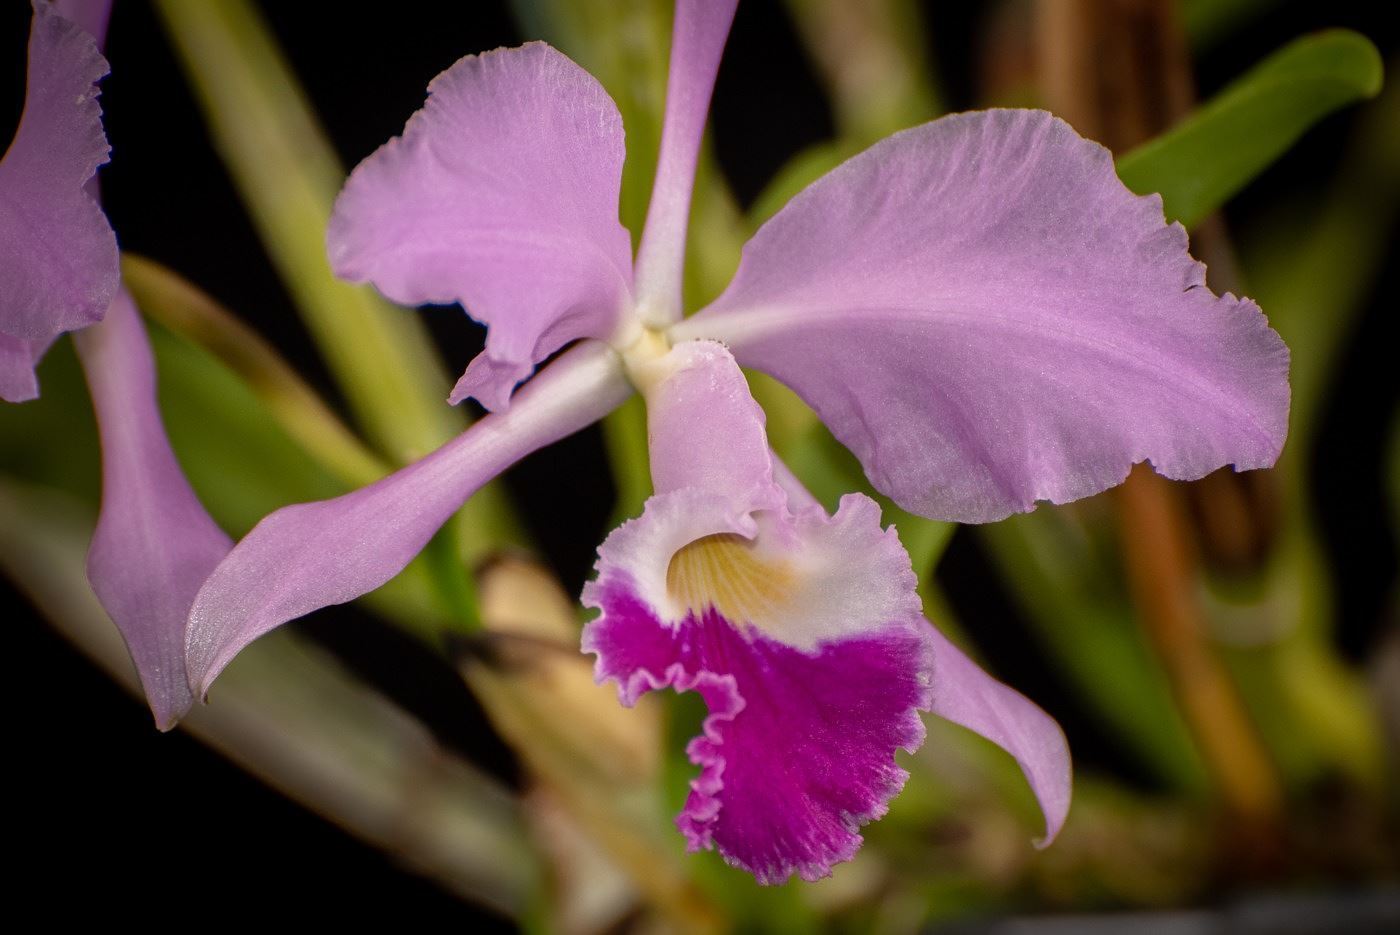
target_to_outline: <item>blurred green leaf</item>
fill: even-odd
[[[100,451],[95,421],[82,371],[70,340],[65,336],[53,345],[38,366],[41,395],[38,399],[16,405],[0,404],[0,473],[60,490],[96,507],[100,493]]]
[[[1182,24],[1192,47],[1198,50],[1214,46],[1247,25],[1256,21],[1273,7],[1277,7],[1282,0],[1182,0],[1180,7]]]
[[[331,657],[285,628],[269,634],[244,650],[219,680],[210,705],[197,705],[179,726],[269,785],[465,898],[480,901],[504,913],[519,913],[540,885],[540,869],[516,798],[457,754],[441,746],[424,727],[396,705],[352,677]],[[141,692],[123,642],[88,586],[84,562],[96,512],[68,495],[0,476],[0,567],[56,629],[135,696]]]
[[[623,222],[637,238],[645,218],[661,138],[662,116],[670,40],[672,5],[668,0],[510,0],[525,37],[546,40],[582,66],[601,83],[618,106],[625,128],[627,153],[623,176],[620,213]]]
[[[122,257],[123,281],[145,315],[209,352],[231,369],[282,427],[305,451],[348,486],[357,487],[373,482],[391,471],[389,465],[366,448],[266,340],[179,274],[153,261],[127,253]]]
[[[1167,216],[1190,227],[1222,205],[1290,147],[1307,130],[1321,118],[1343,106],[1379,93],[1383,70],[1379,53],[1368,39],[1351,31],[1333,30],[1298,39],[1265,60],[1170,131],[1119,158],[1118,171],[1126,186],[1138,193],[1161,192]]]
[[[1134,619],[1132,606],[1119,570],[1106,558],[1105,551],[1094,541],[1088,526],[1077,522],[1070,508],[1041,509],[975,528],[1055,663],[1101,723],[1112,729],[1117,741],[1173,788],[1192,794],[1203,793],[1207,785],[1203,764],[1173,698],[1167,678]]]
[[[313,461],[267,413],[249,387],[206,352],[153,323],[149,329],[156,356],[161,410],[167,431],[187,476],[210,514],[235,537],[241,537],[267,513],[290,503],[329,498],[344,492],[346,487]]]
[[[247,0],[210,0],[196,4],[164,0],[156,4],[205,114],[216,147],[226,163],[273,260],[357,418],[395,463],[406,463],[428,453],[461,431],[461,415],[444,404],[449,382],[421,321],[413,314],[389,305],[368,288],[341,282],[331,273],[324,238],[332,204],[346,175],[266,24]]]
[[[738,266],[743,246],[750,232],[747,221],[718,164],[711,141],[708,137],[700,153],[690,220],[684,288],[685,308],[694,311],[719,297],[732,278]]]
[[[1400,86],[1392,84],[1360,113],[1338,169],[1330,181],[1277,202],[1256,226],[1242,230],[1238,239],[1252,292],[1290,348],[1292,400],[1289,441],[1273,474],[1279,479],[1283,525],[1253,602],[1236,604],[1220,594],[1211,614],[1225,657],[1245,688],[1244,696],[1281,765],[1297,788],[1339,773],[1374,791],[1384,784],[1382,739],[1365,679],[1339,656],[1333,639],[1334,587],[1327,556],[1316,529],[1312,461],[1327,391],[1357,319],[1375,292],[1400,211]]]
[[[930,120],[943,111],[926,42],[927,32],[922,14],[923,4],[910,0],[787,0],[794,25],[827,89],[839,139],[862,147],[891,133]]]
[[[847,159],[859,152],[861,148],[855,141],[839,140],[817,143],[801,151],[780,169],[752,203],[747,216],[750,229],[756,230],[790,201],[792,197]]]
[[[652,494],[649,460],[645,405],[640,395],[635,395],[605,418],[602,424],[605,443],[616,489],[616,498],[610,518],[610,527],[615,526],[630,518],[640,515],[645,501]]]
[[[1238,233],[1243,268],[1248,271],[1250,290],[1289,347],[1292,400],[1289,441],[1285,453],[1308,449],[1331,375],[1356,320],[1376,285],[1400,220],[1400,83],[1391,82],[1382,95],[1359,112],[1353,136],[1344,142],[1345,152],[1334,176],[1276,203],[1258,225]]]

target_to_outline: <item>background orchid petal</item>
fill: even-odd
[[[86,374],[98,421],[103,453],[103,490],[101,510],[88,557],[88,573],[92,588],[124,637],[159,729],[172,728],[192,703],[184,662],[184,626],[194,596],[211,571],[228,552],[233,543],[204,510],[181,469],[165,433],[157,405],[154,357],[139,315],[130,297],[122,290],[102,322],[75,335],[75,342]]]
[[[21,402],[36,398],[38,394],[38,384],[34,369],[41,354],[37,351],[38,345],[0,332],[0,398],[10,402]]]
[[[1070,751],[1064,735],[1056,721],[1020,693],[991,677],[932,625],[926,627],[933,658],[932,699],[929,710],[998,744],[1017,760],[1039,802],[1046,824],[1046,834],[1035,843],[1039,847],[1048,846],[1060,831],[1070,806],[1072,786]]]
[[[85,187],[110,152],[102,127],[96,82],[109,70],[92,37],[42,3],[35,3],[30,35],[25,105],[16,136],[0,163],[0,295],[0,334],[45,346],[59,334],[101,320],[117,289],[118,260],[115,236],[104,214]]]
[[[678,0],[675,9],[661,146],[643,235],[637,257],[636,285],[641,309],[649,324],[660,327],[678,320],[682,314],[681,293],[687,226],[700,146],[718,69],[738,0]]]
[[[238,545],[208,579],[191,608],[185,642],[191,685],[202,695],[225,665],[247,644],[278,625],[322,607],[351,600],[382,585],[403,569],[456,510],[481,486],[525,455],[583,428],[618,406],[631,392],[614,351],[599,342],[587,342],[560,357],[528,384],[509,412],[488,416],[430,455],[366,487],[331,500],[288,506],[265,517]]]
[[[772,460],[765,432],[766,415],[752,396],[744,376],[729,351],[715,341],[694,341],[678,344],[651,366],[666,370],[666,376],[645,389],[650,463],[654,491],[662,493],[689,487],[720,493],[745,490],[772,483]]]
[[[1204,267],[1189,257],[1184,229],[1164,223],[1159,198],[1133,196],[1116,177],[1109,152],[1044,111],[996,110],[954,115],[892,136],[838,167],[798,195],[751,238],[734,281],[716,303],[674,328],[675,339],[713,337],[728,344],[741,364],[767,371],[797,391],[862,462],[873,484],[907,509],[932,518],[982,523],[1032,509],[1037,500],[1066,502],[1120,483],[1133,463],[1146,460],[1171,479],[1194,479],[1228,463],[1241,470],[1272,465],[1287,433],[1287,350],[1252,301],[1212,295],[1204,285]]]
[[[100,50],[104,46],[113,0],[52,0],[52,9],[93,37]]]
[[[460,302],[472,317],[489,325],[485,354],[494,366],[475,370],[480,379],[465,389],[490,408],[503,409],[519,376],[572,339],[610,336],[628,299],[631,270],[630,237],[617,218],[624,150],[623,129],[616,106],[593,77],[549,45],[537,43],[464,57],[430,82],[427,104],[408,121],[403,135],[382,146],[353,172],[335,205],[327,237],[331,265],[341,278],[372,283],[391,300],[410,305]]]

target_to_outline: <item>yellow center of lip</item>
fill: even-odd
[[[725,533],[704,537],[683,547],[672,557],[667,570],[666,580],[668,593],[674,601],[697,615],[712,607],[732,623],[746,622],[764,629],[772,629],[781,616],[780,609],[791,600],[797,578],[786,561],[765,558],[757,554],[752,542],[736,534]]]

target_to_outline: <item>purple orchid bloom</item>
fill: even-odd
[[[711,305],[682,319],[681,276],[694,170],[716,71],[737,1],[678,0],[656,185],[634,265],[616,211],[624,149],[619,112],[598,83],[560,53],[541,43],[464,58],[433,81],[426,107],[351,176],[336,206],[327,241],[335,270],[404,303],[458,302],[489,327],[486,350],[467,369],[452,398],[476,397],[492,412],[439,451],[356,493],[272,513],[219,565],[194,601],[187,638],[192,687],[201,693],[242,646],[290,618],[364,594],[395,576],[474,491],[519,458],[602,417],[638,388],[647,402],[654,497],[606,541],[584,603],[603,612],[584,632],[600,678],[616,678],[624,703],[660,686],[700,692],[711,712],[689,752],[701,771],[678,822],[693,847],[713,847],[764,882],[820,877],[858,848],[860,823],[878,816],[904,779],[893,754],[922,740],[918,711],[930,710],[987,736],[1016,756],[1043,806],[1048,844],[1069,808],[1069,756],[1059,727],[1032,703],[979,670],[921,617],[909,558],[871,500],[854,495],[829,516],[772,455],[739,365],[770,372],[800,394],[862,462],[873,485],[909,510],[937,519],[980,523],[1117,485],[1143,459],[1171,478],[1196,478],[1228,463],[1241,470],[1273,464],[1287,434],[1287,351],[1253,302],[1210,293],[1179,225],[1166,225],[1159,198],[1133,196],[1116,177],[1109,153],[1046,112],[1003,110],[949,116],[881,141],[804,190],[752,237],[731,286]],[[514,392],[540,362],[572,341],[577,343]]]
[[[87,566],[93,589],[126,640],[158,728],[171,729],[192,703],[184,661],[184,627],[195,592],[233,544],[201,507],[172,452],[157,409],[153,355],[135,304],[120,286],[116,238],[96,199],[96,171],[109,155],[95,83],[109,71],[99,48],[110,12],[110,0],[33,1],[24,114],[15,138],[0,165],[0,280],[6,298],[0,308],[0,396],[14,403],[38,396],[34,365],[60,333],[72,331],[97,413],[103,451],[103,500]]]

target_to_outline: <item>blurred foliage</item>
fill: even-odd
[[[1140,193],[1161,192],[1167,216],[1190,227],[1211,213],[1282,154],[1313,124],[1339,107],[1379,94],[1382,81],[1382,65],[1379,53],[1367,38],[1350,31],[1335,30],[1299,39],[1258,65],[1178,126],[1118,159],[1119,174],[1128,187]]]

